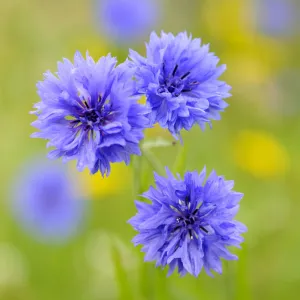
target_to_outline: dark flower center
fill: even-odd
[[[208,231],[205,227],[200,225],[201,220],[200,219],[198,215],[198,212],[200,208],[200,206],[195,209],[193,210],[195,211],[190,211],[190,200],[189,196],[185,196],[184,200],[179,200],[179,202],[180,206],[178,208],[171,206],[172,210],[174,210],[177,214],[178,212],[178,216],[176,219],[176,225],[174,229],[173,228],[173,232],[177,231],[179,229],[185,228],[189,234],[190,238],[193,239],[194,237],[198,238],[196,231],[195,232],[196,227],[200,228],[203,232],[208,233]]]
[[[179,66],[176,63],[176,65],[171,73],[166,76],[165,71],[165,65],[163,62],[162,72],[163,76],[160,80],[160,86],[158,90],[158,94],[159,93],[169,92],[173,97],[177,97],[182,93],[188,92],[192,91],[193,87],[199,84],[197,81],[191,82],[188,78],[191,73],[190,71],[186,72],[182,75],[181,76],[177,74]]]
[[[85,131],[96,129],[101,131],[101,126],[105,125],[113,120],[114,113],[112,110],[112,106],[107,99],[103,99],[99,94],[97,102],[92,105],[87,100],[83,100],[81,107],[81,111],[75,116],[72,116],[65,118],[70,121],[72,127],[78,130],[82,129]]]
[[[86,111],[85,114],[85,118],[86,116],[87,120],[93,122],[93,123],[97,121],[98,120],[98,116],[95,110],[89,110],[91,111]]]
[[[193,225],[194,224],[196,220],[194,216],[190,216],[188,217],[184,217],[186,218],[180,217],[176,218],[176,222],[179,223],[183,224],[186,227],[190,225]]]

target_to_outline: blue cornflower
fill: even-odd
[[[223,177],[217,176],[214,170],[203,184],[206,173],[205,169],[199,174],[195,172],[187,172],[182,180],[179,175],[177,180],[167,168],[167,178],[161,177],[155,174],[156,189],[152,187],[142,196],[152,201],[152,204],[135,201],[139,213],[128,221],[139,233],[133,240],[135,245],[143,244],[142,251],[146,253],[145,261],[156,261],[156,266],[164,267],[169,264],[169,275],[177,267],[181,277],[188,272],[195,276],[199,275],[203,266],[209,275],[212,275],[210,269],[220,274],[222,270],[221,258],[228,260],[234,260],[238,258],[227,250],[227,246],[238,246],[244,239],[239,235],[246,231],[246,227],[233,219],[239,208],[238,204],[244,194],[232,191],[234,181],[225,181]]]
[[[297,23],[299,19],[299,14],[297,6],[295,0],[254,0],[254,6],[257,24],[259,29],[265,34],[273,36],[288,36],[294,33],[297,28]]]
[[[14,185],[14,195],[13,208],[15,215],[25,229],[36,238],[45,242],[62,242],[69,238],[77,233],[84,220],[85,212],[85,200],[79,199],[78,194],[77,183],[68,174],[66,169],[61,166],[51,164],[37,161],[30,164],[19,173],[18,178]]]
[[[78,51],[74,59],[74,65],[67,59],[58,63],[57,77],[49,71],[45,74],[45,80],[38,83],[38,93],[43,100],[35,105],[38,120],[31,124],[41,130],[31,136],[49,140],[48,145],[56,148],[49,153],[50,158],[63,157],[63,161],[77,159],[77,168],[81,171],[87,166],[92,173],[96,173],[99,169],[103,176],[110,174],[110,163],[123,161],[128,165],[131,154],[140,155],[139,142],[143,137],[143,131],[149,120],[144,116],[147,112],[145,107],[137,103],[137,97],[132,97],[133,89],[132,71],[128,68],[126,62],[115,68],[116,60],[109,55],[101,58],[96,62],[87,54],[86,61]]]
[[[149,34],[157,22],[158,16],[158,4],[156,0],[98,0],[97,15],[97,21],[106,35],[118,42],[123,43],[127,43],[130,41],[135,41],[140,39]]]
[[[221,99],[231,96],[228,92],[231,87],[225,83],[216,79],[227,69],[225,65],[217,66],[219,60],[214,54],[209,52],[209,45],[201,46],[201,39],[194,39],[185,32],[180,33],[176,36],[162,32],[160,38],[153,32],[147,45],[147,58],[141,56],[136,52],[130,49],[131,66],[136,69],[135,75],[137,82],[137,94],[146,94],[147,100],[147,104],[153,111],[148,115],[152,125],[157,122],[164,128],[168,128],[171,133],[176,137],[182,129],[189,130],[196,122],[203,130],[206,122],[210,122],[210,119],[220,119],[219,112],[223,111],[228,104]]]

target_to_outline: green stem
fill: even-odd
[[[167,276],[165,271],[166,270],[156,269],[154,273],[155,273],[154,288],[155,295],[154,299],[157,300],[162,300],[171,299],[169,298],[168,285],[168,281]],[[153,266],[152,266],[153,268],[155,267]]]
[[[135,196],[141,193],[141,175],[140,177],[142,167],[141,166],[141,159],[140,161],[139,157],[134,157],[132,158],[133,174],[133,188],[134,198]]]
[[[178,152],[176,157],[175,162],[173,166],[173,172],[176,173],[180,173],[180,174],[184,172],[186,168],[187,149],[186,145],[185,147],[180,146],[182,147],[179,147]]]
[[[119,300],[123,300],[134,299],[128,279],[125,269],[123,266],[120,253],[116,245],[112,245],[112,256],[114,264],[116,281],[118,285],[119,296],[118,298]]]
[[[139,280],[140,294],[142,297],[142,299],[149,300],[151,299],[156,300],[153,296],[153,271],[154,266],[148,263],[145,263],[143,259],[140,260]]]
[[[237,299],[235,298],[234,285],[234,276],[235,278],[233,262],[231,261],[225,261],[224,264],[224,282],[225,286],[224,289],[226,292],[226,299],[230,300]]]
[[[148,163],[149,163],[151,167],[161,175],[163,175],[165,172],[165,170],[163,166],[157,158],[151,151],[144,149],[143,151],[143,155],[146,159]]]
[[[250,284],[248,274],[248,252],[247,245],[245,242],[242,246],[242,250],[240,251],[239,252],[239,259],[236,264],[236,274],[235,283],[236,281],[235,298],[233,298],[237,300],[241,299],[246,300],[251,300],[252,298]]]

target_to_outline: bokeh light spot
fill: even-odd
[[[283,174],[287,171],[289,163],[289,158],[285,148],[277,139],[267,132],[251,130],[244,130],[239,133],[234,143],[234,158],[238,166],[244,170],[259,178],[266,178],[278,175]]]

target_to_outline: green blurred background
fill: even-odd
[[[228,68],[223,77],[233,88],[228,108],[222,115],[222,121],[213,122],[213,129],[201,132],[199,128],[183,133],[185,152],[179,144],[148,149],[162,164],[182,173],[186,170],[201,170],[205,164],[209,172],[213,169],[236,182],[235,190],[245,193],[237,219],[248,225],[242,250],[234,250],[240,257],[240,261],[224,264],[224,275],[211,278],[203,273],[198,279],[191,276],[180,278],[175,274],[166,279],[166,272],[155,268],[153,264],[142,264],[142,254],[129,242],[135,233],[126,222],[135,212],[133,200],[137,198],[137,192],[146,190],[152,181],[152,171],[156,166],[144,158],[135,158],[134,163],[140,166],[139,176],[134,176],[132,167],[115,165],[109,178],[102,179],[100,175],[90,176],[88,172],[78,173],[72,163],[68,166],[72,174],[78,177],[82,195],[89,205],[88,217],[84,226],[76,236],[62,245],[48,245],[39,243],[24,231],[12,216],[10,208],[10,194],[20,167],[30,159],[46,155],[45,141],[29,138],[34,129],[29,125],[35,118],[28,114],[34,103],[39,101],[35,86],[45,70],[56,71],[56,62],[64,57],[72,58],[76,50],[88,51],[96,59],[110,52],[121,60],[126,58],[129,45],[119,45],[100,31],[95,18],[93,1],[75,0],[0,0],[0,103],[1,146],[0,165],[1,178],[0,237],[0,300],[31,300],[162,299],[217,299],[298,299],[300,292],[300,217],[299,185],[300,177],[300,114],[299,1],[281,1],[289,5],[294,5],[293,14],[288,17],[294,25],[281,33],[265,32],[261,25],[261,0],[160,0],[160,18],[154,29],[176,32],[186,30],[210,45],[212,50]],[[156,127],[147,131],[147,142],[162,138],[172,144],[172,137],[165,131]],[[145,36],[143,40],[131,43],[130,47],[144,53]],[[274,25],[281,21],[276,16]]]

